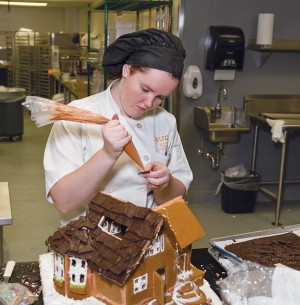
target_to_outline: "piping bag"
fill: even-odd
[[[87,110],[72,106],[63,104],[47,99],[35,96],[27,96],[25,102],[21,104],[27,108],[31,111],[31,118],[35,123],[37,127],[41,127],[55,122],[56,121],[63,120],[83,123],[98,124],[103,125],[110,121],[110,119],[93,112]],[[132,141],[130,141],[124,148],[124,150],[132,160],[144,170],[144,166]]]

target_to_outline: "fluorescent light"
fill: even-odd
[[[30,6],[43,7],[47,6],[47,3],[41,2],[23,2],[7,1],[0,1],[0,7],[2,4],[2,6],[6,5],[4,6]]]

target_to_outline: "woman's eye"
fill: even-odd
[[[144,88],[142,88],[142,91],[146,93],[150,92],[149,91],[148,89]]]

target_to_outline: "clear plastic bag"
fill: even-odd
[[[225,171],[225,176],[228,177],[233,178],[240,177],[244,177],[249,176],[249,173],[247,169],[243,164],[240,164],[233,167],[231,167],[226,170]]]
[[[0,304],[7,305],[24,305],[33,304],[34,302],[34,297],[32,293],[27,288],[20,284],[16,283],[8,283],[0,282]]]
[[[256,263],[245,261],[243,264],[235,266],[228,271],[228,276],[219,282],[221,296],[225,305],[281,305],[285,304],[294,305],[298,305],[300,297],[300,271],[285,266],[271,267],[266,267]]]
[[[242,164],[239,164],[239,165],[229,168],[224,172],[221,172],[221,181],[218,186],[215,194],[216,196],[220,193],[223,182],[228,188],[236,190],[247,191],[258,191],[259,189],[259,180],[260,178],[258,174],[249,172],[246,167]]]
[[[235,266],[229,272],[228,276],[218,284],[220,285],[222,298],[226,305],[248,305],[250,301],[259,296],[261,303],[257,303],[261,305],[267,304],[263,300],[268,300],[272,295],[272,288],[271,286],[274,269],[269,267],[264,267],[258,264],[249,262],[244,262],[243,264]]]

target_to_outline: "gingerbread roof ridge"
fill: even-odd
[[[153,209],[153,211],[157,212],[164,215],[169,224],[174,240],[180,247],[182,249],[191,244],[205,235],[205,232],[186,202],[181,195]]]

